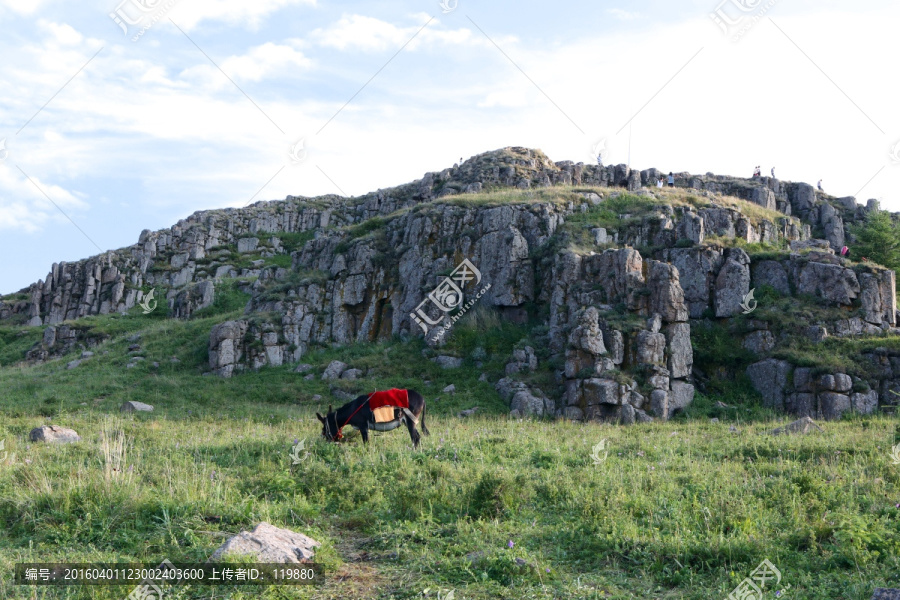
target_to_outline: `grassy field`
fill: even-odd
[[[897,419],[882,416],[824,424],[824,433],[793,437],[766,435],[779,421],[737,388],[714,398],[699,397],[688,411],[670,423],[621,427],[563,422],[511,420],[491,384],[477,380],[484,371],[495,381],[514,345],[528,336],[528,328],[509,324],[459,323],[447,348],[467,358],[463,369],[441,371],[418,341],[319,350],[304,357],[318,375],[334,357],[369,372],[366,380],[338,382],[349,393],[394,386],[419,388],[428,402],[427,424],[432,433],[415,452],[404,429],[377,436],[367,448],[356,435],[340,445],[321,442],[314,412],[333,401],[327,381],[307,381],[286,367],[244,374],[227,381],[203,374],[209,328],[237,311],[183,322],[135,316],[91,318],[83,323],[112,337],[78,368],[66,370],[68,357],[39,366],[8,365],[40,336],[40,330],[0,329],[0,434],[7,456],[0,464],[0,599],[78,598],[125,599],[131,587],[60,588],[13,586],[13,567],[18,562],[203,562],[228,536],[264,521],[305,533],[323,543],[317,559],[326,572],[326,584],[309,588],[171,588],[165,598],[436,598],[453,590],[456,599],[583,598],[723,599],[765,558],[778,567],[784,579],[764,597],[779,598],[868,600],[875,585],[900,588],[900,465],[891,464],[890,450],[896,439]],[[47,422],[75,428],[84,441],[66,447],[28,444],[28,431]],[[121,417],[117,407],[128,399],[156,405],[154,413]],[[129,369],[128,337],[139,332],[144,361]],[[308,454],[299,465],[292,465],[291,447],[301,439]],[[459,419],[457,411],[479,405],[476,418]],[[458,387],[455,395],[440,392],[450,382]],[[607,450],[595,454],[592,448],[604,439]],[[715,407],[720,398],[738,408]]]

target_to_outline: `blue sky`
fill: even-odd
[[[603,140],[608,162],[628,162],[637,168],[750,175],[755,164],[785,179],[822,182],[829,193],[881,199],[884,207],[900,211],[900,120],[895,107],[900,85],[888,66],[896,55],[897,3],[784,0],[691,0],[684,2],[475,2],[467,0],[334,3],[317,0],[87,0],[76,4],[53,0],[1,0],[0,139],[6,139],[0,167],[0,292],[9,293],[45,276],[53,262],[73,260],[135,243],[141,230],[165,228],[196,211],[294,195],[359,194],[410,181],[481,152],[515,144],[543,149],[554,160],[591,161],[591,149]],[[131,20],[124,32],[110,15]]]

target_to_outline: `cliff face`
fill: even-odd
[[[784,296],[814,297],[826,305],[845,309],[848,316],[822,325],[837,335],[875,334],[896,327],[896,289],[894,272],[847,263],[833,254],[846,242],[845,223],[863,218],[868,209],[852,200],[821,197],[811,186],[764,178],[751,180],[678,174],[678,191],[654,189],[659,171],[552,162],[538,151],[512,148],[488,153],[406,185],[350,199],[331,197],[258,203],[248,208],[198,212],[167,230],[142,233],[136,245],[77,263],[54,265],[48,277],[0,304],[0,319],[48,326],[88,315],[129,311],[152,289],[164,294],[172,315],[183,319],[214,302],[216,282],[238,277],[252,294],[244,319],[215,326],[209,340],[209,367],[219,375],[298,361],[311,346],[382,340],[395,336],[421,335],[440,346],[438,330],[454,317],[429,295],[466,259],[480,277],[460,287],[468,298],[480,290],[480,302],[520,322],[531,314],[545,314],[551,350],[565,362],[557,381],[565,392],[522,411],[626,422],[669,416],[689,404],[694,393],[691,320],[740,316],[750,289],[769,288]],[[739,244],[793,249],[762,258],[750,256]],[[762,333],[754,338],[765,352],[770,340]]]

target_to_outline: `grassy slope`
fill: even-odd
[[[391,343],[316,351],[305,358],[320,371],[333,357],[374,371],[369,380],[340,383],[350,391],[389,386],[418,386],[429,401],[428,423],[432,433],[420,452],[411,452],[405,431],[384,434],[364,449],[357,436],[341,446],[319,442],[313,393],[329,398],[328,386],[278,367],[223,380],[200,374],[205,363],[205,334],[214,322],[238,315],[237,311],[181,323],[138,316],[94,318],[91,324],[115,336],[78,369],[65,370],[66,358],[37,367],[6,367],[0,371],[0,435],[10,456],[0,470],[0,598],[122,598],[129,587],[39,588],[36,595],[10,584],[14,562],[43,561],[202,561],[229,535],[263,520],[305,532],[325,543],[319,555],[330,576],[324,588],[217,589],[220,598],[415,598],[426,589],[456,589],[456,598],[722,598],[766,556],[781,569],[792,598],[868,598],[874,583],[898,583],[900,467],[890,465],[889,448],[894,441],[894,421],[883,417],[827,424],[825,434],[776,439],[762,434],[771,425],[762,409],[717,409],[704,397],[674,423],[622,428],[592,424],[509,420],[491,385],[476,380],[483,370],[496,379],[514,344],[527,335],[528,328],[494,322],[460,323],[449,347],[469,359],[457,372],[439,370],[416,343]],[[76,428],[85,441],[65,448],[31,445],[25,442],[29,429],[48,421]],[[121,418],[116,408],[129,398],[155,404],[155,413]],[[128,370],[128,333],[142,332],[145,362]],[[288,452],[295,439],[304,439],[310,456],[293,470]],[[610,458],[593,465],[590,447],[606,437]],[[166,598],[208,598],[215,588],[194,588]],[[480,418],[462,421],[452,415],[475,404],[483,408]],[[471,356],[477,346],[484,347],[485,364],[478,370]],[[125,453],[113,449],[117,434],[125,437]],[[453,397],[438,391],[451,382],[459,389]],[[723,422],[711,424],[704,416],[716,414]]]

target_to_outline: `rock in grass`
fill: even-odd
[[[455,393],[456,389],[455,384],[451,384],[447,386],[441,391],[444,393],[448,393],[452,394]]]
[[[314,368],[313,365],[304,363],[305,364],[300,364],[295,368],[294,372],[297,373],[306,373]]]
[[[67,364],[66,368],[69,370],[76,368],[80,365],[82,361],[79,358],[68,363]]]
[[[460,412],[457,416],[461,418],[469,417],[470,416],[474,415],[477,410],[479,410],[479,406],[478,408],[477,406],[470,409],[464,410]]]
[[[252,532],[243,531],[228,540],[212,554],[210,560],[218,560],[227,555],[238,555],[251,556],[255,561],[263,563],[298,563],[311,561],[315,553],[314,548],[322,544],[305,535],[286,529],[282,529],[262,521]]]
[[[33,442],[41,442],[57,444],[63,444],[77,442],[82,440],[75,430],[53,425],[51,426],[43,426],[33,429],[29,435],[29,439]]]
[[[340,361],[333,360],[326,368],[321,378],[323,380],[331,380],[338,379],[343,372],[349,368],[347,364]]]
[[[788,434],[797,434],[795,433],[805,434],[809,433],[813,428],[823,433],[823,430],[808,416],[797,420],[783,427],[777,428],[769,432],[773,435]]]
[[[340,376],[341,379],[348,380],[355,380],[363,376],[363,371],[359,369],[348,369],[343,372]]]
[[[449,369],[460,368],[463,363],[463,359],[461,358],[443,355],[430,359],[434,362],[439,366],[444,369]]]
[[[152,412],[155,408],[151,405],[136,401],[127,401],[121,405],[120,410],[122,412]]]
[[[876,588],[873,593],[871,600],[900,600],[900,589]]]

